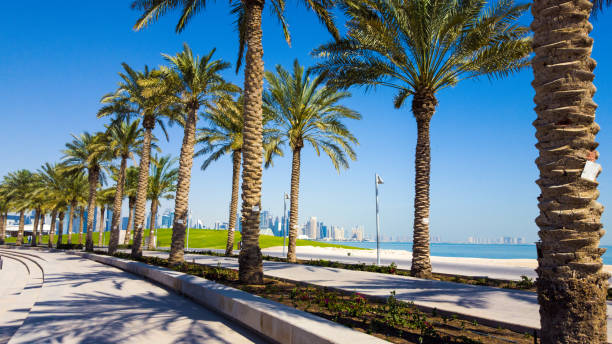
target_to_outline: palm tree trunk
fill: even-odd
[[[158,201],[156,200],[152,200],[151,202],[150,219],[150,226],[148,240],[148,245],[147,245],[149,250],[155,249],[154,234],[155,229],[156,225],[156,219],[158,207]]]
[[[17,239],[16,240],[16,246],[20,246],[23,244],[24,224],[24,210],[21,210],[20,213],[19,223]]]
[[[263,76],[264,70],[261,22],[264,2],[261,0],[244,0],[247,44],[244,87],[243,165],[242,178],[242,247],[239,257],[239,280],[246,284],[263,284],[263,277],[262,255],[259,245],[259,230],[261,199],[262,151],[262,108]]]
[[[234,235],[237,219],[237,213],[239,190],[240,173],[241,155],[241,149],[237,150],[234,150],[232,154],[233,163],[232,186],[232,192],[230,205],[229,220],[228,237],[226,247],[225,255],[229,256],[233,253],[234,241]]]
[[[37,209],[35,212],[34,223],[33,225],[32,236],[31,246],[34,247],[38,246],[37,245],[37,234],[40,216],[40,210]]]
[[[289,229],[289,235],[287,257],[288,262],[296,262],[296,245],[298,225],[298,215],[299,193],[300,163],[301,165],[301,147],[298,147],[293,151],[290,192],[290,206]]]
[[[52,248],[54,239],[56,223],[57,219],[57,210],[54,209],[51,213],[51,219],[49,235],[48,240],[48,248]]]
[[[98,228],[99,230],[98,246],[103,248],[104,244],[104,239],[103,235],[105,228],[104,224],[104,220],[106,208],[103,204],[100,208],[100,215]]]
[[[113,203],[113,213],[111,223],[111,231],[110,235],[108,252],[112,255],[116,252],[119,240],[121,215],[121,211],[123,198],[123,190],[125,183],[125,176],[127,165],[127,156],[122,156],[121,161],[116,189],[115,197]]]
[[[45,218],[45,213],[41,211],[40,215],[39,228],[38,234],[38,238],[37,242],[42,245],[42,239],[44,226]]]
[[[135,198],[131,197],[129,199],[129,206],[128,223],[125,236],[124,239],[124,245],[127,245],[126,246],[130,244],[131,237],[131,233],[133,229],[134,220],[135,204]]]
[[[62,211],[60,211],[59,214],[58,234],[58,238],[56,246],[56,248],[59,248],[61,246],[63,238],[63,229],[65,213]]]
[[[155,118],[151,116],[144,116],[143,125],[145,129],[143,140],[143,146],[140,164],[139,176],[135,208],[134,225],[134,238],[132,246],[131,255],[134,259],[142,256],[142,250],[143,232],[145,217],[145,210],[147,199],[147,193],[150,163],[150,156],[152,135],[152,131],[155,125]]]
[[[69,211],[68,224],[68,233],[67,244],[69,245],[73,242],[71,242],[73,231],[75,214],[74,214],[76,206],[76,201],[72,201],[70,207]]]
[[[0,213],[0,245],[2,245],[5,243],[6,227],[6,216],[3,212],[1,215]]]
[[[537,182],[542,192],[538,198],[540,214],[536,219],[540,240],[537,245],[538,263],[536,283],[540,307],[541,343],[607,343],[606,297],[609,275],[602,271],[602,255],[606,250],[599,247],[599,242],[604,233],[601,222],[603,206],[596,201],[599,195],[597,181],[580,178],[585,165],[597,158],[595,136],[600,127],[594,122],[596,106],[592,99],[596,89],[593,85],[595,62],[591,57],[593,39],[588,36],[593,26],[589,23],[592,2],[585,0],[565,1],[557,0],[549,1],[535,0],[532,7],[534,20],[531,26],[534,32],[533,47],[536,55],[532,60],[537,118],[534,122],[539,153],[536,163],[541,174]]]
[[[80,207],[79,212],[79,224],[78,237],[79,245],[81,245],[83,244],[84,224],[84,213],[85,209],[84,207]]]
[[[98,167],[94,166],[95,167],[90,168],[88,173],[89,183],[89,193],[88,208],[86,231],[86,251],[93,252],[93,229],[96,205],[97,187],[99,179],[99,175],[100,171]]]
[[[182,220],[187,217],[187,213],[189,205],[189,195],[191,174],[195,141],[195,134],[197,119],[197,107],[192,107],[188,112],[188,117],[184,129],[184,133],[183,142],[179,159],[179,166],[177,186],[175,201],[175,220],[173,224],[172,237],[169,259],[169,263],[173,265],[184,261],[185,231],[187,224]]]
[[[423,278],[427,278],[431,277],[431,270],[429,240],[429,219],[430,201],[429,197],[430,181],[430,122],[435,110],[437,103],[435,96],[430,93],[424,93],[414,95],[412,106],[412,110],[417,122],[417,140],[415,156],[415,188],[413,236],[413,245],[411,275],[415,277]]]

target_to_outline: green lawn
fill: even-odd
[[[225,249],[227,237],[227,230],[194,229],[189,229],[189,248]],[[340,245],[308,240],[297,240],[297,246],[335,247],[339,248],[358,249],[363,249],[344,245]],[[260,238],[260,246],[262,249],[276,246],[282,246],[284,238],[280,237],[268,236],[262,235]],[[169,247],[171,242],[171,229],[158,229],[158,247]],[[237,249],[237,242],[240,241],[241,236],[240,232],[235,232],[235,241],[234,248]],[[94,245],[98,245],[98,232],[94,232],[93,238]],[[78,243],[78,234],[72,234],[72,243]],[[106,231],[105,236],[105,245],[108,245],[110,233]],[[14,243],[17,239],[14,237],[5,239],[7,243]],[[48,236],[44,235],[42,241],[42,246],[48,243]],[[63,242],[67,244],[67,235],[63,234]],[[148,229],[145,233],[145,237],[148,237]],[[83,235],[83,242],[85,239],[85,235]]]

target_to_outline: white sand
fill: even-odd
[[[487,276],[491,278],[518,280],[522,274],[532,278],[536,277],[535,269],[538,261],[534,259],[499,259],[431,256],[432,268],[434,272],[472,276]],[[376,250],[360,250],[329,247],[297,246],[297,256],[301,259],[322,259],[338,261],[348,263],[361,263],[372,264],[376,262]],[[411,252],[403,250],[381,250],[381,265],[388,265],[393,262],[403,269],[410,269],[412,256]],[[262,250],[263,255],[282,256],[283,247],[272,247]],[[612,265],[605,265],[604,269],[612,274]]]

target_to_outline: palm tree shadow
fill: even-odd
[[[254,343],[266,342],[255,334],[188,300],[171,292],[165,294],[163,290],[144,292],[131,292],[123,287],[123,281],[116,281],[120,274],[125,281],[125,273],[104,271],[99,273],[82,274],[55,274],[45,283],[62,288],[83,287],[84,292],[68,294],[61,298],[53,298],[49,300],[41,299],[30,312],[26,320],[12,339],[19,343],[62,343],[69,342],[92,343],[127,343],[140,342],[161,343],[165,342],[180,343],[233,343],[229,332],[236,332]],[[89,290],[88,283],[111,280],[113,287],[108,291]]]

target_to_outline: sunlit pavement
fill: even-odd
[[[262,339],[191,301],[135,276],[127,272],[69,254],[36,251],[0,249],[0,255],[4,256],[4,267],[0,273],[0,343],[101,343],[264,343]],[[26,260],[26,255],[40,264],[45,275],[42,287],[27,288],[27,269],[17,260]],[[27,295],[34,289],[36,294]]]

